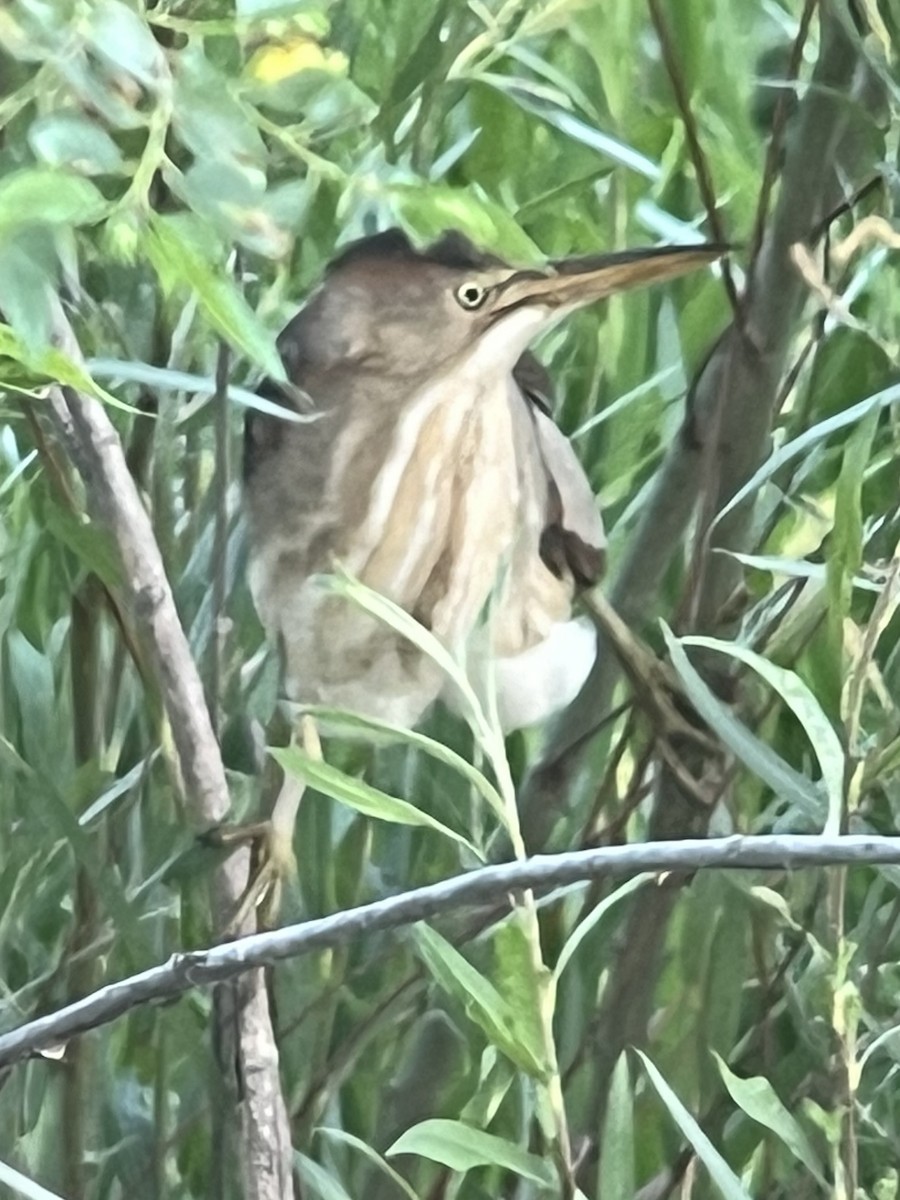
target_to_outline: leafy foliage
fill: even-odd
[[[170,731],[117,601],[121,570],[103,530],[85,519],[81,483],[48,434],[46,385],[64,383],[102,400],[111,412],[149,510],[194,652],[207,682],[238,819],[259,809],[267,745],[278,737],[278,668],[250,605],[236,468],[243,411],[261,374],[282,374],[274,340],[337,246],[391,223],[423,240],[451,227],[519,262],[709,232],[682,113],[645,0],[11,0],[0,9],[0,1027],[6,1028],[180,950],[205,944],[211,931],[204,881],[216,857],[186,826]],[[896,1196],[897,871],[743,874],[679,880],[660,971],[634,960],[629,1004],[647,1009],[647,1054],[599,1063],[611,1031],[597,1020],[633,896],[657,884],[519,898],[503,911],[447,916],[407,935],[376,937],[278,967],[270,981],[298,1177],[303,1196],[528,1197],[567,1194],[623,1200],[654,1180],[655,1195]],[[715,831],[894,831],[900,810],[899,315],[893,187],[873,193],[831,224],[834,254],[798,324],[773,431],[775,450],[734,499],[756,498],[752,544],[731,548],[742,584],[713,628],[674,634],[645,629],[724,748],[697,785]],[[75,1197],[238,1195],[231,1159],[213,1134],[224,1099],[216,1092],[210,997],[194,993],[173,1006],[138,1012],[0,1080],[0,1182],[13,1194]],[[295,748],[275,752],[319,791],[307,793],[282,920],[299,920],[458,873],[521,839],[515,794],[537,739],[518,737],[505,746],[474,695],[464,695],[468,725],[439,712],[414,735],[331,712],[315,714],[327,739],[325,764]],[[690,380],[730,318],[720,276],[707,272],[662,290],[614,299],[552,333],[541,348],[558,386],[560,425],[572,435],[610,525],[614,575],[633,536],[652,481],[683,423]],[[797,84],[783,82],[804,6],[798,0],[686,0],[670,8],[670,41],[728,238],[751,246],[769,135],[808,93],[809,64],[826,51],[814,21]],[[646,837],[651,791],[661,778],[654,728],[625,685],[556,822],[560,846]],[[896,26],[888,4],[826,4],[870,74],[873,103],[857,112],[861,184],[878,169],[892,179],[898,110]],[[687,631],[694,545],[679,553],[651,607],[679,633]],[[85,362],[53,343],[54,305],[63,296]],[[233,404],[216,383],[228,347]]]

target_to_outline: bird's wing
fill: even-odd
[[[552,385],[546,370],[532,354],[526,353],[517,364],[513,374],[530,407],[537,448],[547,475],[547,499],[546,522],[540,541],[540,555],[546,566],[560,578],[567,570],[579,587],[589,587],[597,583],[604,569],[606,540],[602,519],[587,477],[570,443],[552,420]]]

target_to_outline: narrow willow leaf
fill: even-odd
[[[323,586],[350,600],[406,638],[437,665],[455,685],[463,702],[463,715],[476,734],[482,737],[489,735],[490,726],[482,706],[461,667],[439,639],[396,604],[354,578],[344,570],[334,575],[322,577]]]
[[[430,1119],[412,1127],[399,1137],[387,1151],[387,1155],[402,1154],[415,1154],[443,1164],[452,1170],[463,1172],[478,1166],[494,1166],[511,1171],[545,1188],[554,1188],[558,1182],[548,1164],[541,1158],[504,1139],[454,1120]]]
[[[881,1046],[895,1038],[900,1037],[900,1024],[896,1024],[880,1033],[866,1048],[859,1058],[857,1065],[857,1078],[875,1051],[877,1051]]]
[[[331,1176],[323,1167],[307,1156],[295,1151],[294,1156],[295,1169],[308,1189],[322,1200],[351,1200],[350,1196],[340,1183]]]
[[[726,1200],[752,1200],[738,1178],[704,1132],[694,1117],[682,1103],[650,1059],[641,1050],[635,1051],[642,1061],[652,1084],[675,1122],[706,1168],[714,1184]]]
[[[340,1129],[320,1126],[314,1132],[322,1135],[329,1140],[352,1147],[372,1162],[380,1172],[387,1176],[394,1184],[400,1192],[410,1200],[418,1200],[416,1193],[402,1176],[392,1168],[376,1150],[361,1139],[352,1134]]]
[[[711,690],[691,664],[680,643],[663,623],[663,630],[672,662],[690,700],[700,715],[728,747],[781,798],[797,806],[813,820],[821,820],[823,809],[822,797],[814,784],[794,769],[749,730]]]
[[[487,81],[495,86],[502,82],[502,90],[524,110],[533,114],[562,133],[599,154],[651,180],[658,180],[662,173],[659,164],[620,139],[615,138],[563,108],[551,102],[537,98],[499,76],[491,76]]]
[[[51,167],[67,166],[76,168],[81,174],[110,174],[119,172],[123,163],[123,155],[117,144],[100,124],[70,110],[56,110],[34,120],[28,130],[28,142],[35,156]]]
[[[0,1160],[0,1181],[8,1187],[17,1195],[25,1197],[29,1200],[63,1200],[58,1194],[43,1187]]]
[[[285,771],[301,779],[319,791],[369,817],[397,824],[428,828],[440,833],[463,845],[477,857],[482,857],[473,844],[450,828],[408,802],[374,788],[363,780],[346,775],[334,767],[310,755],[298,746],[270,750],[269,752]]]
[[[558,980],[586,936],[590,933],[600,920],[612,907],[653,878],[653,874],[645,873],[628,880],[597,905],[575,928],[567,939],[557,960],[554,970],[554,978]]]
[[[680,639],[683,645],[694,645],[717,651],[735,658],[749,666],[773,687],[803,727],[817,756],[828,801],[828,814],[823,832],[830,837],[839,833],[843,804],[845,755],[837,734],[812,692],[796,673],[776,665],[756,652],[737,644],[709,637],[691,636]]]
[[[324,706],[302,706],[302,711],[311,715],[321,732],[347,739],[357,739],[375,747],[404,743],[453,768],[475,788],[501,820],[504,820],[503,800],[485,775],[460,755],[445,745],[421,733],[372,718]]]
[[[811,447],[862,419],[870,413],[900,402],[900,385],[895,384],[818,423],[775,451],[717,514],[713,525],[718,524],[725,516],[753,494],[785,465],[808,451]]]
[[[677,374],[676,368],[670,366],[661,369],[649,378],[612,402],[593,415],[576,428],[568,439],[573,441],[586,434],[599,425],[616,416],[636,401],[652,393],[662,384],[674,378]]]
[[[622,1052],[613,1071],[603,1127],[597,1194],[605,1200],[634,1200],[635,1192],[634,1098],[626,1052]]]
[[[45,347],[32,350],[9,326],[0,323],[0,357],[7,357],[20,364],[26,370],[51,382],[69,386],[115,407],[134,414],[138,410],[118,399],[95,382],[86,370],[62,351],[54,347]]]
[[[100,379],[109,379],[144,384],[160,390],[175,390],[194,395],[206,395],[210,400],[217,389],[213,378],[173,369],[157,367],[143,362],[101,358],[86,360],[86,366],[93,376]],[[234,403],[292,423],[307,423],[321,418],[321,413],[299,413],[283,405],[272,402],[243,387],[228,385],[227,398]],[[181,413],[176,419],[176,425],[182,424],[185,418]]]
[[[816,563],[801,559],[796,559],[771,555],[761,555],[747,554],[722,548],[716,548],[715,552],[726,555],[751,568],[793,578],[804,578],[825,583],[827,568],[825,563]],[[882,590],[880,584],[862,575],[856,575],[853,579],[853,586],[859,589],[878,593]]]
[[[228,341],[264,370],[271,379],[285,381],[285,371],[272,334],[262,323],[231,279],[207,261],[185,238],[172,221],[162,217],[154,217],[143,235],[144,247],[154,268],[164,282],[176,281],[194,293],[211,325]]]
[[[504,736],[497,719],[496,704],[491,702],[489,714],[485,709],[462,666],[434,635],[400,607],[339,568],[337,575],[321,576],[322,584],[336,594],[343,596],[388,625],[415,645],[437,665],[454,685],[456,690],[455,701],[458,712],[467,723],[490,764],[504,800],[503,810],[500,814],[504,827],[510,834],[517,851],[523,853],[515,797],[515,789],[506,753]]]
[[[417,949],[426,966],[440,987],[460,1002],[471,1020],[482,1029],[490,1041],[517,1065],[534,1077],[542,1078],[546,1070],[540,1056],[535,1054],[531,1046],[521,1039],[514,1016],[506,1000],[488,979],[479,972],[447,941],[427,925],[419,924],[414,929]]]
[[[773,1132],[809,1170],[823,1188],[829,1190],[824,1177],[821,1163],[802,1128],[782,1102],[768,1080],[760,1076],[742,1079],[733,1073],[719,1054],[713,1051],[723,1081],[733,1100],[747,1115]]]

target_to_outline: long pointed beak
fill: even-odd
[[[503,284],[499,315],[524,305],[539,305],[554,310],[580,307],[632,288],[677,277],[709,264],[728,252],[731,247],[714,244],[701,244],[650,248],[555,261],[545,270],[524,270],[513,275]]]

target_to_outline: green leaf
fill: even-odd
[[[173,369],[153,366],[143,362],[103,358],[86,360],[86,366],[96,378],[144,384],[163,391],[182,391],[189,395],[201,396],[203,405],[208,403],[217,389],[213,378]],[[230,402],[273,416],[290,423],[302,423],[318,419],[319,413],[306,414],[296,412],[237,385],[228,385],[227,395]],[[180,427],[199,410],[199,403],[179,412],[175,420],[176,427]]]
[[[513,81],[504,81],[503,77],[492,75],[485,80],[495,87],[501,85],[504,92],[522,109],[537,116],[566,136],[578,142],[606,158],[652,181],[658,180],[662,175],[659,164],[626,143],[589,124],[579,117],[547,99],[536,98],[533,91],[527,91]]]
[[[56,111],[46,115],[33,122],[28,132],[28,141],[35,155],[51,167],[67,166],[83,174],[106,174],[118,172],[123,164],[122,153],[114,140],[100,125],[81,114],[71,111]]]
[[[863,526],[862,487],[878,423],[878,412],[867,415],[848,437],[843,452],[841,469],[835,493],[834,525],[827,547],[827,576],[829,603],[827,616],[829,641],[831,652],[828,656],[831,690],[838,709],[843,685],[842,665],[845,647],[844,620],[849,615],[852,601],[852,581],[862,562]]]
[[[505,819],[502,798],[484,774],[460,755],[442,743],[421,733],[372,718],[325,706],[309,705],[302,707],[302,711],[311,715],[321,732],[345,739],[356,739],[376,747],[394,745],[399,742],[413,747],[454,769],[472,785],[501,820]]]
[[[801,578],[824,582],[826,578],[827,564],[775,555],[748,554],[716,547],[715,553],[724,554],[753,569],[793,578]],[[863,575],[855,575],[852,582],[855,588],[880,594],[881,585]]]
[[[779,667],[754,651],[734,643],[708,637],[692,636],[681,639],[681,645],[694,645],[717,651],[739,660],[752,668],[773,687],[804,728],[818,759],[828,800],[828,813],[823,833],[831,837],[839,833],[843,805],[845,756],[839,737],[811,691],[795,672]]]
[[[544,1028],[552,1022],[555,993],[555,982],[548,969],[541,963],[536,963],[530,930],[525,927],[525,915],[521,908],[514,911],[510,919],[499,926],[493,938],[496,960],[494,972],[498,990],[503,997],[512,1021],[517,1042],[526,1048],[529,1056],[538,1062],[544,1061]],[[548,1074],[552,1069],[551,1064],[546,1063],[543,1074]]]
[[[403,1178],[400,1174],[393,1169],[376,1150],[360,1138],[340,1129],[320,1126],[314,1132],[323,1136],[332,1141],[352,1147],[373,1163],[380,1172],[388,1177],[394,1184],[396,1188],[410,1200],[418,1200],[416,1193]]]
[[[585,938],[611,908],[656,876],[646,873],[637,876],[618,887],[600,903],[596,905],[588,915],[580,921],[567,939],[557,960],[554,970],[555,979],[558,980]]]
[[[0,182],[0,237],[7,236],[14,230],[30,225],[79,225],[95,223],[106,213],[108,205],[94,184],[83,178],[48,167],[34,167],[9,173]]]
[[[188,288],[195,294],[210,324],[229,342],[263,369],[274,380],[285,381],[286,375],[271,332],[266,329],[230,278],[203,259],[198,251],[188,242],[172,219],[154,216],[143,236],[144,247],[164,286],[175,283]]]
[[[2,309],[6,319],[22,340],[21,347],[26,354],[32,354],[47,346],[51,339],[52,321],[51,298],[56,289],[55,263],[51,265],[42,260],[43,256],[32,254],[24,243],[26,235],[0,244],[0,294],[3,298]]]
[[[22,728],[22,739],[26,757],[31,766],[39,769],[45,764],[47,749],[57,743],[57,702],[52,661],[48,655],[34,646],[18,628],[13,627],[6,632],[5,649],[6,668],[12,688],[17,699]]]
[[[726,1200],[752,1200],[733,1171],[703,1131],[698,1123],[671,1088],[651,1060],[641,1050],[635,1051],[643,1063],[652,1084],[681,1132],[706,1168],[713,1182]]]
[[[773,477],[783,466],[804,454],[813,447],[833,434],[851,426],[872,413],[900,402],[900,384],[894,384],[843,411],[839,412],[815,425],[774,452],[718,513],[713,524],[721,522],[725,516],[758,490],[761,485]]]
[[[165,58],[161,48],[153,36],[148,25],[127,5],[116,0],[101,0],[91,7],[88,29],[88,40],[95,52],[113,66],[128,73],[148,88],[154,89],[169,76]]]
[[[464,837],[408,802],[376,789],[362,780],[346,775],[334,767],[310,755],[298,746],[277,749],[268,751],[285,771],[300,778],[319,791],[367,816],[397,824],[429,828],[446,836],[467,848],[477,857],[482,857],[472,843]]]
[[[542,262],[543,256],[539,249],[525,234],[507,209],[474,190],[467,191],[436,184],[425,186],[402,183],[392,185],[389,192],[396,200],[404,221],[422,238],[435,238],[448,228],[458,229],[478,244],[519,262]]]
[[[340,1182],[332,1178],[326,1170],[313,1160],[299,1152],[294,1151],[294,1161],[296,1169],[306,1187],[323,1200],[352,1200]]]
[[[828,1189],[823,1173],[822,1166],[805,1133],[790,1111],[783,1104],[769,1081],[761,1076],[746,1078],[739,1077],[732,1072],[719,1054],[713,1051],[723,1082],[733,1100],[747,1115],[773,1132],[809,1170],[823,1188]]]
[[[521,1033],[509,1004],[496,988],[467,961],[453,946],[427,925],[418,924],[414,931],[418,951],[428,969],[439,985],[462,1004],[469,1018],[483,1030],[492,1044],[502,1051],[516,1064],[532,1076],[540,1078],[546,1074],[545,1065],[529,1043],[522,1040]]]
[[[603,1126],[597,1194],[603,1200],[634,1200],[635,1190],[634,1098],[626,1054],[623,1050],[616,1064],[612,1076]]]
[[[490,736],[490,727],[482,706],[462,668],[438,638],[396,604],[354,578],[341,569],[338,574],[321,577],[323,586],[351,601],[405,637],[442,670],[455,685],[462,703],[464,716],[480,741]]]
[[[6,1163],[0,1160],[0,1181],[10,1188],[15,1194],[25,1197],[29,1200],[62,1200],[58,1193],[52,1192],[19,1172]]]
[[[663,632],[672,662],[690,700],[700,715],[731,750],[782,799],[796,806],[811,819],[821,821],[823,813],[822,796],[812,781],[799,773],[749,730],[712,691],[691,664],[680,643],[663,622]]]
[[[110,588],[118,587],[122,581],[121,561],[111,534],[105,529],[91,522],[57,503],[49,503],[44,513],[45,529],[72,551],[84,567],[93,572]]]
[[[440,1163],[455,1171],[464,1172],[479,1166],[493,1166],[512,1171],[520,1176],[548,1189],[557,1186],[558,1182],[548,1164],[541,1158],[504,1139],[456,1121],[443,1119],[431,1119],[422,1122],[403,1133],[387,1151],[387,1155],[402,1154],[415,1154]]]
[[[136,409],[120,400],[97,384],[81,366],[62,351],[54,347],[40,347],[32,350],[9,326],[0,324],[0,359],[7,357],[22,365],[27,371],[51,382],[68,386],[127,412],[136,413]]]

